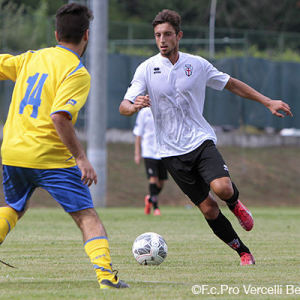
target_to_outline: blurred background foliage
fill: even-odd
[[[217,4],[215,37],[216,41],[216,57],[250,56],[292,61],[300,61],[300,0],[219,0]],[[182,51],[187,51],[207,57],[208,53],[208,30],[210,7],[211,0],[109,0],[109,53],[122,53],[126,54],[148,56],[157,52],[154,42],[151,23],[157,12],[165,8],[173,9],[181,13],[184,35],[181,45]],[[58,7],[70,1],[60,0],[0,0],[0,48],[2,52],[7,51],[19,52],[29,49],[36,49],[55,44],[54,33],[54,16]]]

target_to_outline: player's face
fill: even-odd
[[[171,24],[167,23],[162,23],[164,24],[158,24],[154,29],[154,33],[156,41],[157,46],[162,56],[169,57],[175,54],[177,54],[179,46],[179,40],[180,40],[182,36],[182,32],[180,31],[177,35],[175,31],[175,30]]]

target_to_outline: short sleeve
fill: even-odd
[[[145,118],[143,116],[143,108],[138,114],[136,120],[136,122],[134,127],[133,134],[136,136],[141,136],[143,135],[144,127],[144,122]]]
[[[19,70],[19,69],[22,65],[22,63],[24,58],[24,54],[15,56],[8,54],[1,54],[0,57],[0,80],[11,80],[15,82],[16,81]]]
[[[82,107],[85,103],[88,96],[89,91],[90,87],[90,76],[84,68],[72,74],[67,77],[62,83],[57,91],[56,96],[52,105],[51,114],[61,111],[68,113],[71,119],[75,119],[76,120],[78,113]]]
[[[147,92],[146,82],[145,77],[146,69],[145,63],[141,63],[137,68],[132,81],[131,82],[124,97],[124,99],[134,102],[136,97],[141,95],[145,95]]]
[[[210,63],[208,61],[204,61],[206,62],[205,66],[206,76],[206,84],[207,86],[217,90],[223,90],[227,83],[230,77],[229,75],[218,70]]]

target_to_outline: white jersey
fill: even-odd
[[[138,115],[137,116],[136,123],[133,132],[134,135],[142,137],[141,138],[141,149],[142,151],[141,156],[144,158],[160,159],[158,152],[156,138],[155,128],[153,116],[150,108],[146,107],[139,111]]]
[[[216,136],[212,128],[208,123],[203,116],[206,86],[210,87],[217,90],[222,90],[228,81],[230,76],[217,70],[211,63],[201,57],[179,52],[179,60],[173,65],[168,58],[162,56],[160,53],[148,59],[138,66],[133,79],[125,95],[124,99],[134,102],[137,96],[149,94],[151,101],[151,107],[155,123],[157,143],[160,157],[164,157],[175,156],[191,152],[198,147],[206,140],[211,139],[216,143]]]

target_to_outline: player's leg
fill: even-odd
[[[163,158],[163,161],[169,172],[175,181],[181,189],[201,211],[207,220],[208,224],[216,235],[232,248],[238,252],[242,259],[245,254],[252,257],[248,249],[242,242],[235,232],[227,218],[222,214],[216,202],[209,193],[210,187],[199,174],[197,167],[195,170],[195,161],[198,161],[199,154],[203,152],[204,145],[194,152],[178,157]],[[254,263],[254,258],[252,261],[248,261],[247,265]],[[201,170],[201,165],[199,165],[199,166]]]
[[[0,207],[0,244],[2,244],[8,234],[15,226],[17,222],[18,218],[18,214],[14,209],[9,206],[4,206],[6,207]]]
[[[212,141],[207,141],[203,150],[201,154],[201,158],[200,162],[198,166],[198,170],[201,176],[219,198],[227,203],[229,207],[237,217],[241,225],[244,229],[248,231],[252,229],[253,225],[253,220],[252,216],[250,212],[238,199],[239,193],[235,185],[231,181],[229,172],[227,167],[222,156]]]
[[[155,216],[161,215],[160,208],[159,210],[158,198],[163,186],[163,184],[159,179],[157,176],[151,176],[149,179],[149,189],[150,197],[149,202],[152,204],[154,212],[153,210],[153,212]]]
[[[150,214],[151,210],[152,206],[153,207],[155,216],[156,215],[160,215],[160,213],[158,205],[158,196],[162,188],[159,178],[159,173],[158,162],[160,162],[160,160],[153,159],[149,158],[144,158],[144,161],[146,173],[148,180],[148,187],[149,193],[146,195],[144,200],[145,204],[144,212],[146,215]]]
[[[149,187],[150,197],[149,201],[153,206],[154,211],[154,215],[158,216],[161,215],[161,211],[160,211],[158,202],[159,195],[162,190],[164,185],[164,181],[167,180],[167,171],[161,159],[145,159],[146,161],[146,166],[147,174],[149,178]]]
[[[218,178],[212,181],[210,185],[212,189],[219,198],[226,202],[228,206],[237,218],[240,224],[246,231],[250,231],[253,227],[254,223],[253,218],[251,212],[247,208],[247,207],[243,205],[239,199],[239,192],[235,184],[231,181],[229,177],[221,177],[223,178]]]
[[[91,208],[69,213],[81,231],[82,233],[84,245],[85,250],[91,261],[95,270],[97,277],[99,283],[101,288],[117,287],[120,288],[128,287],[125,283],[117,278],[114,273],[112,269],[112,265],[107,234],[105,229],[97,213],[94,208]]]
[[[169,178],[168,177],[167,170],[162,161],[163,160],[157,160],[156,162],[157,170],[156,170],[158,177],[158,179],[156,183],[156,190],[157,194],[156,199],[157,206],[156,208],[154,204],[154,215],[161,215],[161,212],[158,206],[158,196],[161,192],[164,186],[165,181]]]
[[[3,187],[6,205],[4,207],[0,207],[0,245],[4,241],[9,232],[14,228],[18,220],[22,217],[26,210],[31,196],[35,188],[30,181],[30,169],[10,166],[3,165]]]
[[[200,209],[204,216],[208,224],[211,228],[215,234],[219,238],[230,247],[238,253],[241,258],[241,265],[246,265],[255,263],[254,259],[248,248],[242,241],[237,234],[233,228],[229,220],[224,216],[219,208],[217,203],[214,199],[210,193],[205,200],[198,204],[198,208]],[[246,262],[246,257],[249,258]]]
[[[71,168],[48,170],[41,170],[41,173],[39,185],[47,190],[53,197],[72,217],[82,233],[84,244],[84,248],[93,266],[96,273],[100,288],[125,288],[129,286],[117,277],[113,272],[108,240],[105,229],[97,213],[94,208],[90,192],[87,186],[82,183],[81,178],[81,173],[77,166]]]

